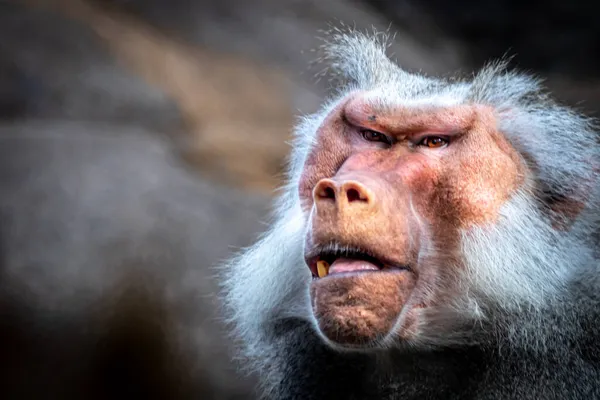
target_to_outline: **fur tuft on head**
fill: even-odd
[[[361,88],[371,88],[381,82],[397,79],[397,74],[406,74],[403,70],[391,61],[385,53],[391,42],[389,32],[375,32],[371,35],[354,31],[350,28],[342,26],[343,27],[332,27],[326,34],[321,47],[322,55],[318,61],[326,66],[324,72],[334,81],[338,80],[337,84],[355,86]],[[354,56],[361,53],[361,57]]]

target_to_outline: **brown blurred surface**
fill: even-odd
[[[288,148],[285,142],[289,137],[292,121],[291,95],[281,74],[266,66],[232,55],[218,53],[188,45],[172,39],[161,32],[142,22],[118,12],[99,8],[80,0],[44,1],[32,0],[30,6],[52,13],[63,14],[90,27],[105,43],[120,64],[163,92],[174,101],[182,117],[183,128],[175,124],[163,128],[178,140],[185,157],[205,174],[245,188],[271,190],[280,184],[280,173]]]

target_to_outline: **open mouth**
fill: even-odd
[[[411,270],[407,265],[399,265],[388,262],[363,249],[351,247],[328,246],[331,248],[323,248],[316,252],[306,258],[306,262],[312,272],[313,278],[318,279],[333,275],[363,273],[381,271],[394,271]]]

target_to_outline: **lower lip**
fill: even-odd
[[[325,279],[330,277],[334,278],[338,277],[342,278],[346,277],[350,277],[368,274],[385,273],[404,273],[409,271],[405,268],[387,267],[383,267],[385,268],[375,270],[373,269],[366,269],[360,270],[344,271],[331,273],[321,278],[313,274],[313,280],[318,280]]]

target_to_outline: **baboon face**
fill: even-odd
[[[417,333],[423,311],[455,296],[458,284],[454,278],[462,262],[458,231],[476,225],[494,224],[502,206],[522,183],[525,169],[517,152],[497,129],[493,112],[487,107],[475,105],[444,107],[378,107],[369,93],[359,92],[348,95],[326,118],[317,133],[317,141],[307,159],[299,186],[302,205],[310,220],[305,242],[306,261],[313,275],[310,291],[312,309],[319,331],[332,343],[351,347],[376,346],[389,340],[410,339]]]

